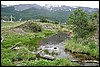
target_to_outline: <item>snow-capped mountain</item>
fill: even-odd
[[[25,4],[13,5],[9,6],[3,5],[1,3],[1,15],[2,17],[7,16],[8,16],[8,17],[12,15],[15,16],[16,20],[20,19],[18,18],[24,18],[21,20],[29,20],[30,18],[34,19],[38,19],[42,16],[44,16],[48,19],[53,21],[62,22],[66,22],[66,20],[68,16],[68,15],[72,13],[72,11],[76,10],[77,8],[81,8],[85,11],[89,11],[87,12],[92,13],[95,11],[99,11],[99,9],[95,8],[84,7],[76,6],[67,6],[63,5],[59,6],[59,5],[46,4],[43,6],[42,6],[35,4]]]
[[[39,9],[45,9],[51,11],[63,10],[64,11],[72,11],[76,9],[77,8],[81,8],[90,12],[97,10],[97,8],[91,8],[87,7],[75,6],[70,6],[60,5],[62,6],[50,4],[46,4],[43,6],[41,6],[37,4],[20,4],[18,5],[14,5],[15,10],[20,11],[22,11],[33,7]],[[6,5],[1,5],[1,7],[6,7]]]

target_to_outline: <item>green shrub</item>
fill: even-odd
[[[40,21],[41,22],[48,22],[44,16],[41,16]]]
[[[99,57],[99,49],[97,48],[93,49],[90,49],[88,52],[90,55],[91,56],[95,57],[98,61]]]
[[[15,66],[15,64],[13,64],[11,60],[7,58],[3,59],[1,61],[1,66]]]
[[[75,36],[75,40],[76,38],[77,42],[81,42],[80,41],[80,37],[82,40],[81,41],[84,40],[84,41],[88,39],[89,37],[93,37],[93,35],[96,31],[98,27],[98,24],[99,26],[97,19],[98,21],[99,16],[97,15],[100,13],[95,13],[91,15],[89,14],[87,13],[89,12],[82,10],[84,9],[77,8],[76,10],[72,12],[73,13],[69,15],[67,23],[68,23],[68,25],[72,24],[70,25],[74,25],[75,28],[73,29]],[[89,19],[92,19],[93,18],[96,20],[94,21]],[[86,42],[88,42],[87,40]],[[91,17],[92,18],[90,18],[90,17]]]
[[[95,49],[96,47],[96,46],[95,42],[91,42],[88,44],[90,49]]]
[[[36,60],[35,62],[35,60],[31,61],[26,61],[20,64],[22,64],[22,66],[78,66],[79,64],[72,62],[66,59],[57,59],[53,61],[41,59],[40,60]]]
[[[47,60],[35,60],[37,61],[34,60],[32,61],[26,61],[22,63],[22,66],[48,66],[49,64]]]
[[[28,22],[23,25],[23,29],[28,32],[41,32],[42,31],[42,27],[37,24],[37,23],[32,22]]]

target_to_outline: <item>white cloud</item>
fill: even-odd
[[[60,5],[73,6],[81,6],[86,7],[99,8],[99,1],[1,1],[1,4],[7,5],[11,5],[24,4],[35,4],[33,3],[37,4],[42,5],[42,6],[46,4],[51,4]]]

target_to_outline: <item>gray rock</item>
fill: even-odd
[[[54,44],[58,44],[62,42],[67,39],[67,34],[62,32],[59,32],[59,33],[47,38],[43,39],[40,43],[40,45],[49,45],[50,43],[50,45]]]
[[[45,59],[52,60],[56,59],[56,58],[50,55],[42,55],[44,56],[40,56]]]

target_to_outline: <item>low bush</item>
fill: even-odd
[[[15,64],[13,64],[11,60],[7,58],[3,59],[2,58],[1,65],[2,66],[15,66]]]
[[[26,61],[20,64],[22,64],[22,66],[78,66],[79,64],[72,62],[67,59],[57,59],[53,61],[41,59],[40,60],[36,60],[35,62],[35,60],[31,61]]]

